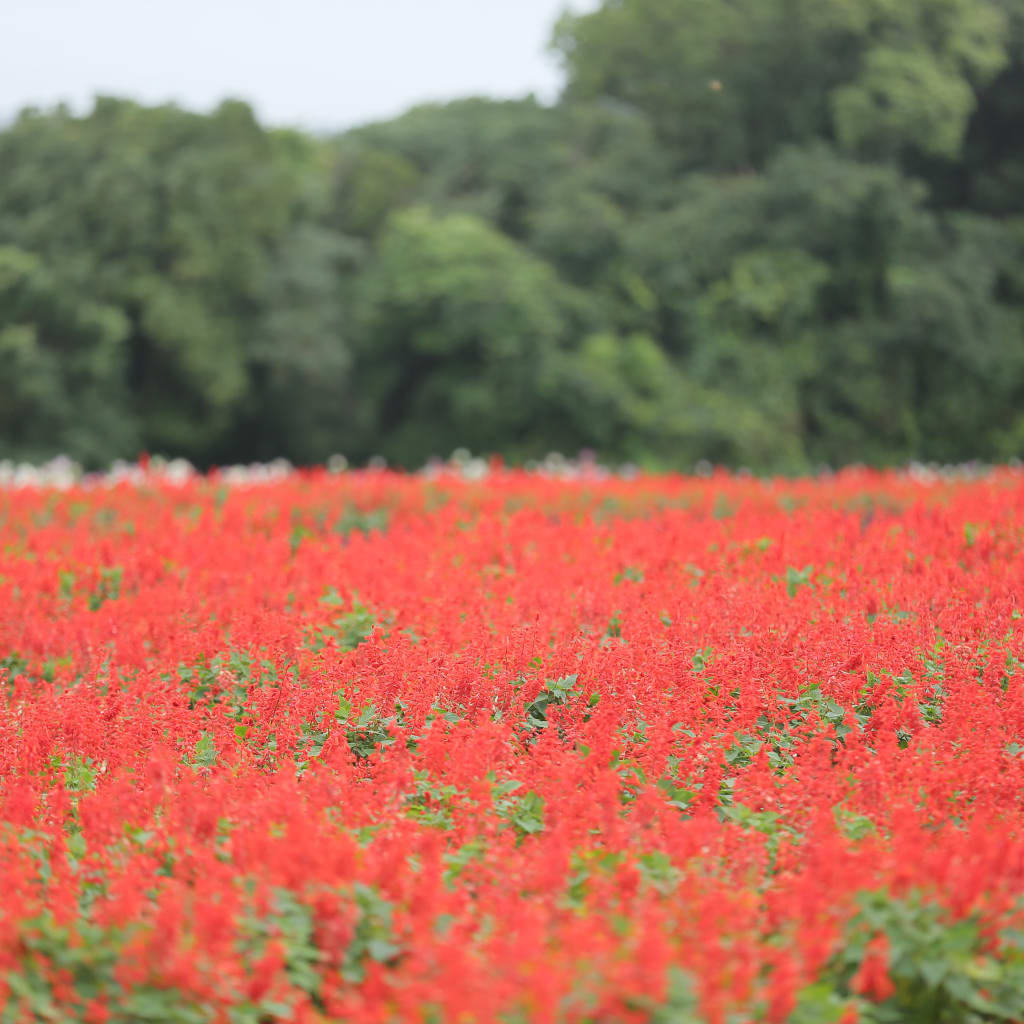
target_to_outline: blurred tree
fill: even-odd
[[[762,411],[739,401],[723,386],[705,385],[683,371],[650,336],[640,333],[623,336],[608,332],[588,334],[578,348],[559,356],[556,372],[559,417],[564,425],[563,436],[571,439],[570,452],[584,446],[598,449],[605,457],[633,462],[652,469],[691,465],[706,456],[727,454],[735,462],[736,452],[759,457],[755,462],[760,468],[779,468],[777,453],[771,450],[775,437]]]
[[[571,156],[561,130],[561,117],[531,99],[520,101],[469,99],[443,105],[430,104],[417,107],[391,121],[358,129],[343,138],[341,148],[342,168],[346,162],[346,146],[358,152],[378,154],[374,158],[380,165],[388,153],[389,167],[405,167],[405,175],[419,174],[418,201],[443,205],[487,219],[513,238],[520,239],[525,235],[527,214],[549,182],[562,176]],[[410,198],[396,191],[389,209]]]
[[[0,139],[0,236],[41,257],[69,295],[86,295],[120,310],[129,323],[127,381],[134,399],[138,433],[115,446],[107,457],[125,453],[128,443],[183,454],[202,462],[231,455],[229,441],[247,402],[258,401],[265,368],[292,361],[292,353],[304,352],[298,362],[322,362],[324,373],[341,366],[343,347],[324,280],[332,277],[336,246],[321,239],[311,224],[325,200],[317,144],[293,132],[264,132],[245,103],[225,102],[208,118],[169,107],[147,109],[125,101],[99,99],[89,117],[75,118],[63,110],[50,117],[26,112]],[[304,282],[312,282],[317,308],[315,330],[306,329],[300,344],[284,329],[288,322],[273,302],[305,303]],[[304,386],[325,379],[305,371]],[[289,280],[286,296],[279,282]]]
[[[104,460],[136,443],[129,395],[124,385],[128,323],[117,309],[69,296],[34,256],[14,247],[0,247],[0,434],[3,456],[40,462],[62,452],[87,463]]]
[[[725,434],[712,449],[722,460],[795,467],[817,461],[842,462],[854,457],[877,461],[914,457],[963,458],[992,446],[991,438],[1014,406],[1009,382],[1024,380],[1021,309],[1004,298],[1001,283],[1019,256],[1005,227],[975,218],[941,215],[928,209],[926,189],[893,170],[849,161],[821,146],[782,151],[761,176],[691,181],[675,209],[632,225],[630,260],[656,296],[663,339],[696,383],[721,389],[762,412],[774,457]]]
[[[738,170],[761,167],[779,145],[829,137],[856,151],[876,156],[898,152],[906,146],[946,156],[956,154],[975,104],[974,90],[992,79],[1007,61],[1004,14],[997,0],[920,0],[914,3],[872,0],[607,0],[596,12],[562,16],[552,43],[570,75],[566,93],[570,98],[617,97],[648,113],[665,143],[674,151],[680,166]]]
[[[477,451],[502,450],[514,458],[538,457],[550,450],[573,451],[594,444],[607,456],[661,466],[699,457],[709,415],[725,420],[725,394],[703,394],[688,382],[654,340],[640,333],[623,336],[602,329],[586,295],[558,278],[550,266],[478,218],[462,213],[439,215],[421,206],[397,213],[386,226],[374,256],[359,279],[360,342],[352,377],[360,382],[360,458],[376,453],[410,467],[465,444]]]
[[[312,462],[337,449],[359,458],[378,452],[408,466],[463,445],[516,457],[595,446],[604,457],[683,467],[700,457],[767,470],[801,470],[818,463],[1024,454],[1024,132],[1024,0],[606,0],[595,12],[561,19],[553,42],[569,74],[565,94],[556,105],[476,98],[417,107],[397,118],[324,140],[259,127],[246,105],[229,101],[207,116],[101,98],[88,117],[28,111],[0,134],[0,229],[8,283],[0,309],[5,368],[17,372],[0,425],[0,450],[18,452],[70,445],[96,463],[146,446],[208,463],[279,455]],[[65,427],[83,416],[91,426],[75,441]]]
[[[365,238],[373,237],[380,229],[391,211],[410,202],[415,196],[421,180],[415,165],[400,153],[387,149],[345,140],[339,149],[335,168],[331,207],[326,218],[328,223],[346,236]]]
[[[553,379],[553,357],[565,342],[568,323],[568,300],[551,268],[469,213],[437,216],[421,206],[396,213],[385,228],[377,250],[359,280],[359,341],[354,376],[360,381],[360,454],[378,453],[412,467],[433,455],[444,455],[463,444],[482,451],[524,452],[543,438]]]

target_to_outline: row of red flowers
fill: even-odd
[[[0,1021],[699,1021],[1024,1020],[1024,551],[1024,474],[1006,469],[969,482],[850,472],[822,481],[770,482],[730,477],[555,480],[502,470],[479,482],[384,473],[298,474],[274,483],[228,486],[218,480],[0,493],[0,871]]]

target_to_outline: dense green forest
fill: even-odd
[[[340,451],[357,462],[375,454],[409,467],[461,445],[517,459],[592,447],[602,458],[685,468],[700,459],[782,473],[853,461],[1003,459],[1024,454],[1024,0],[607,0],[595,13],[561,18],[551,44],[567,75],[560,102],[466,100],[426,107],[328,139],[260,126],[244,102],[226,102],[209,115],[100,97],[89,115],[28,109],[0,132],[0,457],[37,460],[62,452],[93,466],[144,450],[186,457],[201,465],[283,456],[304,464]]]

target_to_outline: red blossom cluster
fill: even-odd
[[[825,481],[764,481],[727,476],[560,480],[501,470],[484,480],[312,472],[251,486],[218,480],[0,492],[0,1021],[593,1022],[971,1021],[1024,1019],[1024,474],[1004,469],[972,482],[847,471]]]

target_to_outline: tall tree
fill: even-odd
[[[137,451],[138,441],[125,379],[129,324],[117,309],[68,294],[37,257],[13,247],[0,247],[0,452],[8,457],[40,462],[60,452],[86,463],[108,461],[118,453]]]
[[[849,149],[876,157],[909,147],[945,156],[957,152],[975,104],[975,93],[1006,64],[1006,19],[997,0],[920,0],[914,3],[872,0],[609,0],[591,14],[563,16],[557,27],[553,44],[568,73],[567,95],[573,99],[611,95],[646,111],[682,167],[742,170],[760,167],[781,144],[833,137]]]
[[[465,444],[477,450],[526,451],[544,439],[546,410],[555,353],[567,341],[568,299],[551,268],[469,213],[437,216],[424,207],[413,207],[393,216],[359,282],[360,339],[355,369],[362,396],[362,453],[376,452],[411,466]]]
[[[126,101],[99,99],[90,115],[79,119],[62,110],[48,116],[27,112],[0,139],[0,236],[42,259],[69,296],[89,297],[120,310],[129,325],[127,381],[134,400],[138,441],[152,449],[184,454],[201,462],[231,457],[230,440],[247,405],[259,400],[262,381],[284,362],[306,363],[302,385],[313,385],[341,367],[342,342],[324,278],[332,276],[337,246],[316,234],[315,218],[326,199],[317,143],[294,132],[265,132],[244,103],[225,102],[210,117],[187,113],[171,106],[147,109]],[[299,306],[315,298],[317,327],[297,338],[276,305]],[[315,375],[307,370],[311,361],[323,364]]]

